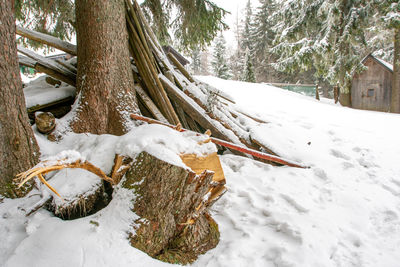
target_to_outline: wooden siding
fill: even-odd
[[[358,109],[388,112],[390,107],[391,90],[392,84],[391,86],[392,73],[386,68],[372,57],[370,55],[364,62],[364,64],[368,69],[358,74],[354,75],[352,83],[351,98],[352,96],[352,107]]]

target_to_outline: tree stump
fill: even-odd
[[[213,184],[212,179],[214,172],[206,171],[199,175],[188,169],[172,165],[144,152],[138,155],[133,164],[126,174],[122,186],[127,189],[134,190],[137,196],[134,202],[134,211],[140,218],[135,221],[134,232],[130,237],[131,245],[145,252],[149,255],[160,260],[172,263],[188,264],[196,260],[198,256],[215,247],[219,241],[219,233],[218,226],[208,213],[207,209],[211,204],[206,196]]]

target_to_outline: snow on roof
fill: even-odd
[[[370,57],[374,59],[379,63],[381,64],[392,72],[393,72],[393,65],[383,60],[376,57],[372,54],[368,54],[361,62],[363,63]]]
[[[375,57],[375,59],[385,66],[386,67],[392,71],[393,71],[393,65],[381,59]]]

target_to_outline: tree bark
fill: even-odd
[[[29,123],[19,70],[17,55],[17,49],[15,39],[15,21],[12,9],[12,1],[0,1],[0,89],[0,173],[0,194],[9,197],[20,196],[21,191],[17,191],[12,185],[12,180],[15,175],[32,167],[37,163],[39,155],[39,149],[31,127]]]
[[[106,133],[118,135],[124,134],[127,130],[127,124],[130,120],[129,114],[138,111],[134,89],[134,82],[130,62],[128,46],[128,36],[126,26],[124,0],[97,1],[93,0],[81,0],[76,2],[78,64],[77,88],[80,93],[79,105],[75,119],[70,125],[75,132],[88,132],[96,134],[102,134]]]
[[[212,203],[207,204],[206,195],[212,185],[213,172],[206,171],[199,175],[189,170],[165,162],[143,151],[138,155],[133,164],[126,174],[122,184],[124,188],[134,191],[135,195],[133,211],[140,217],[134,223],[135,233],[130,236],[131,245],[160,260],[172,263],[188,264],[192,262],[201,254],[216,246],[219,241],[218,225],[208,214],[207,210]]]
[[[400,113],[400,28],[396,28],[395,30],[394,39],[394,51],[393,72],[392,85],[391,104],[390,111],[394,113]]]

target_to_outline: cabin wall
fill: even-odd
[[[371,58],[368,58],[364,63],[368,69],[359,74],[357,74],[353,77],[351,97],[352,97],[352,107],[357,109],[381,111],[388,112],[390,107],[392,73],[380,64]]]

